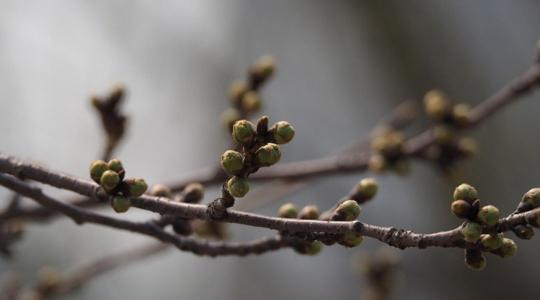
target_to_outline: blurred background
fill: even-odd
[[[4,0],[0,2],[0,151],[86,178],[89,162],[99,156],[103,141],[100,124],[88,100],[92,93],[106,94],[115,83],[124,83],[129,93],[124,107],[130,118],[129,133],[115,155],[122,159],[130,175],[145,177],[151,184],[176,178],[198,168],[214,165],[230,141],[218,117],[229,104],[226,94],[229,83],[244,76],[244,69],[262,54],[271,54],[278,60],[277,76],[263,89],[264,111],[273,120],[290,120],[298,130],[294,142],[284,147],[282,162],[325,156],[368,134],[382,116],[403,100],[420,99],[427,90],[438,87],[461,101],[476,104],[531,65],[540,33],[540,2],[532,1],[249,1],[26,1]],[[354,271],[352,260],[360,251],[374,252],[382,244],[368,238],[361,247],[352,250],[337,246],[326,248],[316,257],[299,256],[290,249],[260,256],[207,258],[173,250],[97,277],[68,299],[357,299],[365,288],[365,279]],[[427,164],[415,163],[406,178],[390,174],[376,177],[382,186],[377,198],[365,206],[360,220],[379,225],[403,227],[423,232],[440,231],[460,224],[449,210],[452,188],[463,180],[476,186],[484,203],[496,204],[506,214],[514,209],[523,192],[539,184],[540,144],[535,124],[540,110],[540,92],[506,108],[471,134],[479,140],[480,155],[462,164],[462,175],[453,181],[443,177]],[[463,299],[496,298],[536,299],[540,265],[536,258],[540,244],[539,238],[526,242],[518,241],[519,251],[515,257],[503,260],[489,255],[487,270],[473,273],[464,264],[460,249],[396,250],[401,257],[401,269],[393,299]],[[50,223],[29,225],[11,260],[0,259],[2,278],[15,271],[23,282],[31,285],[40,266],[51,265],[68,270],[98,257],[146,244],[149,238],[91,225],[77,226],[65,219],[56,219]],[[256,210],[271,215],[284,201],[292,201],[301,206],[312,202],[324,207],[332,204],[366,173],[317,179],[307,188]],[[239,241],[270,234],[270,231],[231,226],[232,237]],[[137,219],[148,216],[133,208],[127,217]],[[10,193],[0,188],[0,198],[8,200]],[[215,190],[206,191],[209,198],[217,194]],[[69,195],[51,189],[53,195]]]

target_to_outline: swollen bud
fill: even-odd
[[[500,217],[500,212],[498,208],[492,205],[487,205],[482,207],[479,211],[477,215],[477,218],[484,224],[489,225],[487,226],[492,226],[496,225]]]
[[[460,152],[466,157],[471,157],[475,155],[478,151],[478,146],[476,141],[472,138],[464,137],[465,138],[460,138],[458,141],[458,145],[457,145]]]
[[[233,126],[232,135],[234,140],[239,143],[244,145],[249,144],[251,143],[255,136],[255,133],[254,126],[250,121],[244,120],[238,120]]]
[[[504,258],[512,256],[517,252],[517,247],[516,243],[512,240],[508,238],[503,238],[502,244],[500,248],[497,250],[497,254]]]
[[[223,170],[230,174],[235,174],[242,170],[243,168],[243,163],[244,159],[243,155],[239,152],[232,150],[227,150],[222,154],[220,163]]]
[[[495,235],[489,234],[482,234],[480,238],[480,242],[484,248],[485,247],[488,250],[495,250],[500,248],[503,244],[503,234],[500,233]]]
[[[465,224],[465,225],[461,230],[462,233],[465,241],[472,243],[476,242],[480,237],[482,233],[482,228],[480,224],[472,222],[469,222]]]
[[[344,234],[343,237],[339,242],[339,244],[340,244],[347,247],[355,247],[361,244],[363,240],[363,238],[360,234],[352,232],[348,232]]]
[[[130,207],[131,206],[131,202],[129,198],[122,196],[114,196],[111,200],[111,205],[115,212],[119,213],[123,213],[127,211]]]
[[[355,192],[360,195],[363,199],[364,200],[368,200],[373,198],[376,194],[378,190],[378,184],[376,180],[372,178],[364,178],[357,184]]]
[[[100,185],[107,191],[113,191],[120,182],[120,178],[117,172],[115,172],[110,170],[106,170],[102,175],[100,179]]]
[[[531,189],[524,194],[522,198],[522,202],[524,202],[530,205],[534,208],[539,207],[540,205],[540,188],[534,188],[532,189]]]
[[[298,210],[294,204],[290,203],[286,203],[281,206],[278,211],[278,216],[281,218],[296,218],[298,214]]]
[[[229,192],[233,197],[244,197],[249,191],[249,185],[247,179],[240,177],[232,176],[227,182],[227,189]]]
[[[467,124],[469,120],[470,108],[467,104],[461,103],[455,105],[452,110],[452,117],[455,123],[462,126]]]
[[[108,165],[108,169],[114,171],[119,174],[125,171],[122,163],[119,159],[112,159],[106,164]]]
[[[317,255],[321,251],[323,247],[322,243],[318,241],[314,241],[306,246],[305,249],[305,254],[308,255],[312,256]]]
[[[446,95],[442,91],[438,90],[431,90],[425,94],[424,99],[424,105],[425,111],[428,116],[432,118],[441,120],[446,116],[450,108],[450,101]]]
[[[467,218],[470,212],[471,208],[471,204],[470,204],[464,200],[457,200],[452,202],[451,206],[451,210],[453,214],[459,218]]]
[[[108,170],[108,164],[101,160],[96,160],[91,163],[90,170],[90,176],[95,182],[100,183],[100,180],[103,173]]]
[[[465,252],[465,261],[468,267],[473,270],[478,271],[482,270],[486,267],[487,263],[487,261],[485,257],[481,251],[480,250],[476,250],[466,249]]]
[[[229,88],[229,96],[232,102],[236,104],[239,104],[242,99],[244,95],[249,89],[247,85],[244,81],[240,80],[237,80],[232,83]]]
[[[156,197],[172,198],[172,192],[170,188],[164,185],[161,184],[157,184],[153,186],[150,192],[150,194]]]
[[[132,197],[138,197],[144,194],[146,191],[148,187],[144,179],[140,178],[129,178],[124,181],[128,184],[129,190],[129,196]]]
[[[293,138],[295,134],[295,130],[292,125],[288,122],[284,121],[280,121],[275,124],[274,133],[274,138],[277,144],[285,144],[291,141]]]
[[[275,70],[275,61],[273,57],[271,56],[266,55],[261,57],[260,57],[253,66],[251,70],[252,73],[256,76],[262,80],[265,80],[269,78],[274,74]]]
[[[318,219],[320,214],[318,209],[317,206],[313,205],[307,205],[301,210],[298,216],[298,218],[303,219],[314,220]]]
[[[462,184],[455,188],[453,196],[454,200],[464,200],[471,204],[476,200],[478,199],[478,194],[476,189],[470,185],[465,183]]]
[[[204,187],[202,184],[198,183],[189,183],[184,189],[182,193],[183,193],[183,202],[190,203],[197,203],[201,201],[203,199],[204,195]]]
[[[261,166],[270,166],[276,163],[280,160],[281,156],[281,154],[280,149],[278,145],[273,143],[269,143],[259,148],[255,153],[257,163]]]
[[[368,169],[371,171],[379,173],[384,171],[386,169],[387,165],[386,158],[382,155],[377,153],[372,155],[371,155],[368,162]]]
[[[335,214],[338,219],[342,219],[345,221],[352,221],[357,219],[360,213],[361,209],[360,205],[355,201],[353,200],[347,200],[338,205],[337,209],[336,207],[336,211]]]
[[[260,96],[257,92],[253,91],[249,91],[244,94],[244,95],[242,99],[241,104],[243,110],[249,112],[254,112],[258,111],[261,107],[262,101]]]
[[[517,225],[519,226],[515,226],[513,229],[514,234],[521,239],[530,240],[534,235],[535,234],[533,229],[531,227],[522,225]]]

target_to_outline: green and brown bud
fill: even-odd
[[[485,257],[482,252],[478,250],[466,249],[465,252],[465,261],[467,266],[471,269],[477,271],[483,270],[486,266],[487,265],[487,261]]]
[[[255,153],[257,163],[261,166],[270,166],[276,163],[280,160],[281,156],[281,154],[280,149],[278,145],[273,143],[269,143],[259,148]]]
[[[384,156],[380,154],[374,154],[370,156],[368,163],[368,169],[371,171],[379,173],[385,171],[387,164],[386,160]]]
[[[517,225],[519,226],[515,226],[513,229],[514,234],[521,239],[530,240],[534,235],[535,234],[533,229],[531,227],[523,225]]]
[[[452,202],[451,206],[451,210],[453,214],[459,218],[467,218],[469,215],[471,211],[471,204],[470,204],[464,200],[456,200]]]
[[[478,199],[478,194],[476,189],[470,185],[468,184],[464,183],[455,188],[453,195],[454,200],[464,200],[471,204],[473,204],[474,201]]]
[[[131,206],[131,202],[129,198],[122,196],[113,196],[111,200],[111,207],[113,208],[115,212],[119,213],[123,213],[127,211]]]
[[[222,169],[226,172],[230,174],[236,174],[243,169],[244,156],[239,152],[232,150],[227,150],[222,154],[220,162]]]
[[[125,171],[122,163],[119,159],[112,159],[107,163],[108,167],[108,169],[113,171],[119,174]]]
[[[303,219],[314,220],[318,219],[320,214],[318,209],[317,206],[313,205],[308,205],[304,207],[303,208],[298,215],[298,218]]]
[[[468,222],[462,227],[461,232],[463,234],[465,242],[466,241],[472,243],[476,242],[480,237],[482,233],[482,227],[480,224],[472,222]]]
[[[278,216],[281,218],[289,218],[294,219],[292,218],[297,218],[298,214],[298,210],[296,206],[294,204],[290,203],[285,203],[287,204],[283,204],[278,210]]]
[[[363,200],[369,200],[373,198],[376,194],[378,190],[378,184],[376,180],[372,178],[363,178],[357,185],[355,189],[355,194],[358,194],[362,199]]]
[[[182,193],[183,193],[183,202],[190,203],[197,203],[201,201],[203,199],[204,195],[204,186],[200,183],[189,183],[184,189]]]
[[[343,238],[339,241],[339,245],[340,244],[347,247],[355,247],[361,244],[363,240],[363,236],[357,233],[350,232],[346,232],[348,233],[343,234]]]
[[[260,57],[251,68],[251,73],[255,76],[259,78],[261,80],[266,80],[272,76],[274,74],[275,70],[275,59],[271,56],[266,55],[261,57]]]
[[[233,176],[227,182],[227,189],[232,196],[234,197],[238,197],[240,198],[245,196],[249,191],[249,184],[247,179],[241,177]]]
[[[431,90],[426,93],[424,97],[424,106],[426,114],[430,117],[435,119],[440,120],[444,119],[447,115],[450,109],[451,102],[448,98],[442,91],[438,90]]]
[[[522,202],[524,202],[530,205],[534,208],[539,207],[540,205],[540,188],[532,188],[524,194],[522,198]]]
[[[476,140],[472,138],[464,137],[465,138],[460,138],[457,145],[459,150],[466,157],[473,157],[478,151],[478,146]]]
[[[318,241],[314,241],[307,245],[306,246],[304,250],[305,250],[305,254],[308,255],[312,256],[316,255],[322,251],[323,245],[322,243]]]
[[[156,197],[162,197],[172,199],[173,195],[171,189],[168,187],[164,185],[160,184],[155,184],[157,185],[152,186],[150,193],[152,195]]]
[[[518,248],[515,242],[511,239],[507,238],[503,238],[502,244],[501,246],[495,253],[499,255],[504,258],[512,256],[517,252],[517,248]]]
[[[244,95],[242,99],[241,106],[244,111],[249,112],[256,112],[261,109],[262,102],[261,97],[258,92],[253,91],[249,91],[244,94]]]
[[[383,154],[384,155],[388,155],[393,156],[401,153],[404,143],[404,139],[403,135],[399,132],[395,130],[388,130],[390,131],[383,132],[373,138],[371,142],[371,146],[375,151]]]
[[[113,190],[117,187],[120,182],[120,179],[119,174],[111,170],[106,170],[102,175],[100,179],[100,184],[105,190],[109,192]]]
[[[500,217],[500,212],[498,208],[492,205],[487,205],[482,207],[479,211],[477,215],[477,218],[484,224],[489,225],[487,226],[492,226],[496,225]]]
[[[345,221],[352,221],[357,219],[361,211],[361,207],[360,206],[356,201],[352,200],[347,200],[338,205],[336,209],[335,213],[338,217],[338,219],[342,219]]]
[[[500,248],[503,244],[503,234],[499,233],[494,235],[490,234],[482,234],[480,238],[480,242],[484,248],[485,247],[488,250],[495,250]]]
[[[90,170],[90,176],[95,182],[100,183],[101,176],[102,176],[104,172],[108,170],[108,166],[107,163],[101,160],[96,160],[91,163]]]
[[[144,194],[148,188],[148,186],[144,179],[140,178],[128,178],[124,181],[126,182],[129,188],[128,196],[133,197],[138,197]]]
[[[452,110],[452,117],[454,121],[456,124],[461,126],[466,125],[469,121],[470,109],[469,105],[462,103],[455,105]]]
[[[285,144],[289,142],[293,139],[295,134],[295,130],[294,128],[289,122],[285,121],[278,121],[274,126],[273,130],[274,138],[277,144]]]
[[[250,144],[253,140],[255,136],[255,131],[253,123],[247,120],[238,120],[233,126],[232,135],[234,140],[239,143],[245,145]]]

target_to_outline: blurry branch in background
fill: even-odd
[[[398,270],[400,260],[396,253],[390,251],[386,248],[382,248],[372,254],[366,253],[362,253],[356,258],[354,263],[355,267],[366,279],[366,290],[362,292],[360,300],[383,300],[388,299],[395,288],[396,284],[396,274]]]
[[[266,56],[249,68],[247,79],[233,84],[230,94],[234,112],[224,115],[233,140],[232,147],[221,156],[221,169],[214,167],[201,171],[195,171],[188,178],[168,185],[154,186],[148,195],[146,182],[141,178],[127,177],[122,161],[109,158],[125,132],[126,117],[119,112],[118,106],[125,94],[122,88],[115,89],[107,98],[93,98],[92,102],[99,112],[106,134],[106,145],[102,158],[92,163],[89,174],[93,182],[50,170],[0,153],[0,185],[37,202],[44,208],[21,208],[14,204],[0,215],[3,230],[8,223],[35,218],[47,218],[57,213],[69,216],[76,224],[93,223],[115,229],[125,230],[149,236],[184,251],[210,256],[259,254],[288,247],[301,254],[315,255],[326,245],[339,244],[346,247],[358,246],[366,236],[398,248],[452,247],[465,249],[465,262],[471,269],[480,270],[486,266],[485,252],[504,257],[512,256],[517,250],[516,242],[504,237],[503,232],[511,231],[520,239],[531,239],[534,233],[532,227],[540,227],[540,189],[532,189],[524,195],[515,212],[503,218],[498,209],[491,205],[482,206],[474,187],[464,184],[457,187],[451,207],[452,213],[465,221],[459,226],[450,230],[425,234],[392,227],[382,227],[357,221],[361,210],[360,206],[373,198],[378,190],[378,184],[372,179],[362,179],[350,192],[321,214],[316,206],[310,205],[298,210],[291,202],[280,207],[277,218],[232,209],[237,199],[249,194],[250,182],[266,180],[295,181],[316,177],[369,170],[382,172],[390,169],[400,174],[407,172],[410,159],[419,159],[430,162],[446,173],[450,172],[457,161],[471,156],[475,151],[474,143],[469,140],[455,138],[456,133],[475,127],[505,106],[531,91],[540,84],[540,63],[536,62],[530,69],[472,109],[437,90],[429,91],[424,98],[424,106],[427,116],[436,121],[434,126],[406,140],[400,131],[416,117],[408,104],[402,106],[372,133],[370,150],[367,142],[358,143],[337,154],[317,159],[295,162],[274,166],[281,158],[281,147],[293,139],[296,131],[288,121],[279,121],[270,126],[268,116],[259,117],[255,125],[246,119],[259,111],[261,103],[260,88],[275,73],[273,60]],[[223,241],[224,235],[219,224],[232,223],[275,230],[277,234],[271,237],[244,242]],[[108,202],[116,213],[125,213],[132,206],[160,214],[159,218],[140,222],[127,220],[94,212],[87,208]],[[74,201],[62,201],[47,195],[38,187],[37,182],[77,193],[88,198]],[[84,270],[65,284],[68,290],[115,264],[106,259],[103,269]],[[204,186],[221,184],[221,193],[207,205],[196,204],[202,200]],[[189,236],[204,232],[203,227],[219,240],[215,241]],[[135,251],[142,259],[154,251]],[[11,237],[2,231],[2,241],[9,241]],[[279,193],[270,187],[266,191]]]

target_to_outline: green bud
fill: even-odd
[[[101,160],[96,160],[91,163],[90,170],[90,176],[95,182],[100,183],[100,180],[103,173],[108,170],[108,164]]]
[[[482,246],[489,250],[495,250],[500,248],[503,244],[503,234],[498,234],[494,235],[490,234],[482,234],[480,238],[480,242]]]
[[[500,217],[500,212],[498,208],[492,205],[487,205],[482,207],[479,211],[477,215],[478,219],[484,224],[489,225],[487,226],[492,226],[496,225]]]
[[[242,170],[243,168],[243,164],[244,158],[242,154],[236,151],[232,150],[227,150],[222,154],[220,163],[224,171],[225,171],[230,174],[235,174]]]
[[[123,213],[127,211],[130,207],[131,206],[131,202],[129,198],[122,196],[114,196],[111,200],[111,205],[115,212],[119,213]]]
[[[249,191],[249,185],[247,179],[240,177],[232,176],[227,182],[227,188],[230,194],[234,197],[244,197]]]
[[[232,135],[234,140],[239,143],[244,145],[249,144],[254,140],[255,134],[254,126],[250,121],[244,120],[238,120],[233,126]]]
[[[368,200],[373,198],[376,194],[378,190],[378,184],[376,180],[372,178],[364,178],[357,184],[356,189],[356,193],[360,194],[363,199],[364,200]]]
[[[453,214],[459,218],[464,218],[468,217],[469,214],[471,209],[471,205],[469,203],[464,200],[456,200],[452,202],[451,206],[451,210]]]
[[[241,104],[242,105],[242,109],[248,112],[254,112],[258,111],[261,107],[262,101],[260,96],[257,92],[253,91],[249,91],[244,94]]]
[[[183,193],[183,202],[190,203],[197,203],[201,201],[203,199],[204,195],[204,187],[202,184],[198,183],[190,183],[184,188]]]
[[[504,258],[512,256],[517,252],[517,246],[515,242],[511,239],[507,238],[503,238],[502,244],[498,251],[497,251],[500,256]]]
[[[285,203],[287,204],[283,204],[278,210],[278,216],[281,218],[290,218],[292,219],[297,218],[298,214],[298,210],[296,206],[294,204],[290,203]]]
[[[277,144],[285,144],[291,141],[293,138],[295,134],[295,130],[292,125],[288,122],[284,121],[280,121],[275,124],[274,135],[274,140],[275,138]]]
[[[476,189],[470,185],[465,183],[462,184],[455,188],[453,196],[454,200],[464,200],[470,203],[471,204],[476,200],[478,199],[478,194]]]
[[[477,250],[471,250],[467,249],[465,253],[465,261],[468,267],[473,270],[478,271],[482,270],[486,267],[487,263],[487,261],[485,257],[481,251]]]
[[[344,233],[343,238],[338,242],[342,245],[348,247],[355,247],[361,244],[363,240],[363,236],[359,234],[351,232]]]
[[[320,214],[318,209],[317,206],[313,205],[308,205],[304,207],[303,207],[298,216],[298,218],[303,219],[315,220],[318,219]]]
[[[472,243],[476,242],[480,237],[482,233],[482,228],[480,224],[472,222],[469,222],[465,224],[465,225],[461,230],[462,233],[465,241]]]
[[[532,188],[523,195],[522,200],[524,202],[530,205],[535,208],[540,206],[540,188]]]
[[[278,145],[273,143],[269,143],[257,149],[257,150],[255,154],[256,158],[258,164],[262,166],[270,166],[276,163],[280,160],[281,156],[281,154],[280,149]]]
[[[115,173],[120,173],[125,170],[124,169],[122,163],[119,159],[112,159],[107,163],[108,167],[108,169],[117,172]]]
[[[111,170],[106,170],[102,175],[100,179],[100,185],[107,191],[111,191],[115,189],[118,185],[120,183],[120,179],[119,174]]]
[[[150,194],[156,197],[159,197],[172,198],[172,192],[170,188],[164,185],[160,184],[157,184],[153,186],[150,192]]]
[[[460,103],[460,104],[455,105],[452,110],[452,117],[456,123],[456,124],[461,125],[465,125],[467,124],[469,120],[470,108],[467,104]]]
[[[148,186],[143,178],[129,178],[124,181],[128,184],[129,188],[129,196],[132,197],[138,197],[144,194],[148,188]]]
[[[314,241],[306,246],[305,249],[305,254],[308,255],[312,256],[316,255],[321,252],[321,251],[323,247],[322,243],[318,241]]]
[[[339,204],[339,205],[336,210],[336,214],[343,216],[344,220],[347,221],[352,221],[357,219],[361,211],[361,207],[360,206],[356,201],[352,200],[347,200]]]
[[[424,106],[426,114],[430,117],[436,119],[440,120],[444,118],[447,114],[450,108],[450,101],[446,95],[442,91],[438,90],[432,90],[428,91],[424,97]]]

